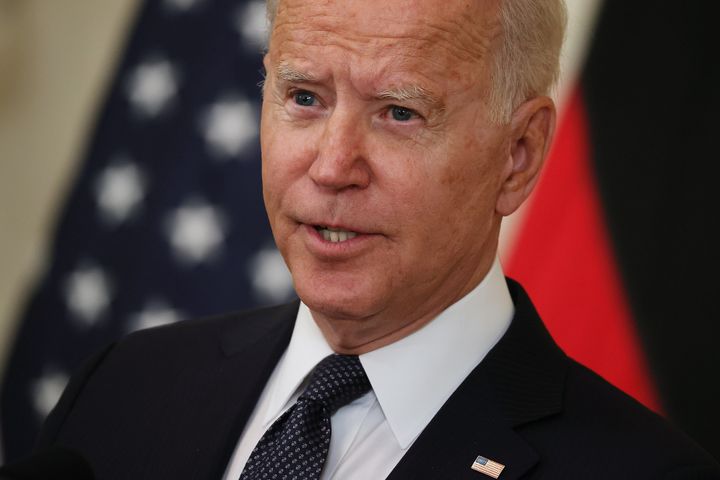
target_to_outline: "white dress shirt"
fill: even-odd
[[[328,457],[320,479],[366,480],[386,478],[449,397],[505,333],[514,314],[514,308],[500,264],[496,259],[492,268],[478,286],[419,330],[394,343],[359,356],[372,386],[372,390],[339,410],[331,417],[332,432]],[[270,377],[248,422],[226,470],[225,480],[238,480],[242,471],[256,444],[274,421],[293,405],[303,389],[308,375],[318,362],[333,352],[316,324],[308,307],[301,303],[290,343]]]

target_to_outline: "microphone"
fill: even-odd
[[[22,460],[0,467],[0,480],[63,480],[67,479],[80,480],[96,480],[90,465],[80,453],[65,447],[55,446],[38,452]]]

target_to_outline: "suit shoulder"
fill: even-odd
[[[561,410],[554,415],[521,427],[525,437],[536,450],[542,460],[537,466],[533,478],[578,478],[578,472],[583,472],[582,478],[593,479],[618,478],[647,479],[684,479],[695,478],[720,479],[720,468],[710,455],[667,421],[612,385],[590,370],[569,358]]]
[[[297,309],[296,303],[287,305],[196,320],[136,332],[116,343],[74,380],[77,386],[66,393],[44,437],[43,445],[60,444],[80,451],[93,465],[99,478],[176,478],[203,461],[211,463],[203,467],[210,471],[215,468],[214,457],[203,453],[211,442],[234,442],[262,389],[289,340]]]
[[[201,369],[203,365],[213,365],[221,359],[256,345],[261,349],[273,339],[289,338],[295,318],[298,302],[284,305],[179,322],[174,324],[137,331],[120,340],[108,351],[94,376],[114,381],[136,381],[155,377],[179,375],[185,372]]]
[[[212,316],[182,321],[177,323],[140,330],[130,334],[118,342],[115,350],[129,348],[137,348],[149,345],[155,348],[190,342],[196,347],[207,341],[214,342],[219,338],[225,340],[236,337],[240,339],[256,336],[261,337],[265,334],[271,333],[274,329],[285,327],[294,320],[298,307],[298,302],[293,302],[286,304],[252,309]]]
[[[591,421],[593,417],[598,418],[612,417],[624,423],[630,422],[634,425],[663,429],[671,428],[668,422],[627,394],[611,384],[595,372],[573,360],[569,359],[565,399],[565,410],[577,416],[578,420],[584,419]],[[604,421],[597,426],[606,426],[611,429],[614,424]],[[640,434],[646,430],[641,428],[636,433]]]
[[[571,359],[567,378],[562,421],[567,429],[587,446],[592,446],[596,452],[603,452],[608,457],[647,466],[656,465],[659,472],[680,471],[686,468],[710,467],[720,477],[717,463],[691,439],[665,419],[617,388],[589,369]]]

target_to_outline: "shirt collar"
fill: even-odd
[[[514,308],[500,264],[496,259],[483,281],[464,297],[452,305],[421,329],[394,343],[360,356],[362,363],[389,424],[401,448],[407,448],[426,426],[461,383],[480,362],[506,331],[512,319]]]
[[[276,370],[277,374],[273,382],[269,403],[263,423],[267,426],[281,414],[308,375],[319,362],[327,356],[334,353],[314,321],[308,307],[301,302],[298,311],[294,328],[289,345],[280,361]]]
[[[514,306],[499,262],[497,258],[483,281],[464,297],[444,311],[421,329],[396,342],[360,356],[360,360],[367,374],[375,394],[391,429],[401,448],[406,449],[428,424],[450,396],[504,334],[511,322],[514,312]],[[301,303],[290,343],[278,367],[278,374],[265,420],[267,425],[280,415],[307,376],[322,359],[333,352],[313,319],[309,308]]]

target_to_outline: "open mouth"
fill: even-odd
[[[335,228],[317,225],[313,227],[321,234],[325,241],[336,243],[343,242],[354,238],[359,234],[356,232]]]

